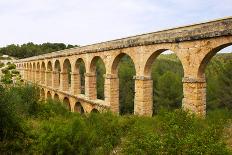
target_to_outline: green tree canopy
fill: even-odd
[[[66,45],[63,43],[51,43],[35,44],[31,42],[29,42],[29,43],[21,45],[22,46],[13,44],[2,48],[0,48],[0,54],[4,54],[12,56],[18,58],[24,58],[39,55],[52,52],[61,50],[75,47],[78,45]]]

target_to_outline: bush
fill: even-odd
[[[15,70],[12,70],[11,73],[14,74],[19,74],[19,71]]]
[[[36,147],[36,151],[40,154],[87,154],[91,148],[90,146],[91,144],[91,130],[88,130],[88,129],[83,118],[79,117],[75,117],[71,119],[65,119],[56,117],[56,119],[52,119],[48,121],[42,123],[42,126],[39,132],[38,144]]]
[[[1,82],[3,82],[5,84],[12,84],[13,82],[12,78],[12,74],[8,73],[7,73],[1,77]]]
[[[0,150],[1,153],[10,154],[14,153],[25,154],[230,154],[230,153],[224,142],[223,130],[228,121],[232,116],[231,111],[227,110],[220,110],[209,112],[205,120],[198,118],[181,110],[176,110],[172,112],[164,111],[160,111],[155,117],[121,116],[115,115],[109,112],[105,113],[92,113],[88,115],[83,115],[69,112],[62,103],[56,102],[52,100],[43,101],[39,101],[39,93],[38,88],[32,85],[21,86],[6,88],[0,87]]]
[[[65,116],[69,114],[70,113],[67,109],[65,105],[64,105],[60,102],[49,99],[49,100],[46,101],[46,103],[40,103],[37,111],[36,114],[37,117],[43,119],[48,119],[52,117],[61,116]]]
[[[6,69],[2,69],[2,73],[4,74],[8,74],[9,73],[9,69],[5,68]]]
[[[0,62],[0,68],[4,67],[6,65],[4,63]]]
[[[8,90],[2,87],[0,87],[0,152],[2,153],[6,152],[6,153],[10,154],[18,152],[23,152],[27,146],[28,142],[26,141],[27,137],[27,128],[26,123],[20,115],[17,108],[17,99],[15,98],[15,94],[10,90]]]
[[[7,66],[8,70],[16,69],[16,65],[15,64],[7,63],[8,67]]]
[[[135,123],[128,135],[123,142],[123,152],[126,154],[153,154],[159,152],[158,154],[228,154],[230,153],[228,149],[223,141],[222,135],[223,127],[222,123],[218,122],[210,123],[208,122],[187,114],[187,113],[178,110],[174,112],[164,112],[160,113],[157,117],[153,118],[154,120],[150,123],[143,122],[145,121]],[[156,125],[152,127],[151,124],[156,122]]]
[[[39,109],[39,91],[37,87],[33,85],[27,84],[23,86],[18,86],[10,88],[10,90],[14,95],[15,93],[15,98],[19,99],[18,100],[18,111],[20,111],[22,115],[36,115],[38,113]]]

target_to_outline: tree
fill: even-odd
[[[135,74],[135,70],[133,62],[129,56],[124,56],[120,61],[118,70],[119,82],[119,87],[120,109],[120,113],[123,114],[129,114],[133,113],[134,109],[134,81],[133,77]]]
[[[232,109],[232,88],[231,90],[232,86],[232,71],[231,73],[232,65],[232,61],[228,61],[230,62],[226,63],[224,68],[220,74],[219,73],[218,80],[219,85],[218,92],[218,96],[221,108],[222,107],[226,107],[230,109]]]
[[[20,58],[24,58],[39,55],[52,52],[66,49],[70,48],[77,47],[77,45],[67,45],[67,46],[63,43],[51,43],[35,44],[31,42],[29,42],[29,43],[21,45],[13,45],[15,44],[9,45],[0,49],[0,54],[6,54],[15,57]]]
[[[157,87],[157,95],[156,97],[157,105],[153,105],[159,109],[162,108],[173,109],[178,108],[181,106],[182,94],[182,86],[181,77],[174,73],[170,71],[168,71],[162,75],[158,80]]]

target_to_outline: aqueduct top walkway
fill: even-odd
[[[82,107],[84,112],[89,112],[93,109],[103,110],[109,109],[117,113],[119,112],[119,82],[117,72],[118,63],[124,55],[128,55],[134,61],[136,73],[135,80],[135,87],[134,112],[135,114],[151,116],[153,103],[152,94],[153,86],[151,78],[151,68],[152,64],[159,55],[166,50],[170,50],[174,52],[180,60],[183,66],[184,71],[183,84],[183,91],[184,97],[182,103],[183,108],[201,116],[205,116],[206,106],[206,83],[204,73],[207,64],[214,55],[220,50],[232,44],[232,17],[225,18],[198,24],[180,27],[151,33],[144,34],[126,38],[109,41],[91,45],[64,50],[51,53],[18,60],[15,63],[22,76],[27,81],[37,82],[41,86],[43,96],[57,98],[68,102],[72,111],[75,111],[77,101]],[[106,69],[104,90],[105,100],[98,100],[96,96],[96,77],[95,73],[96,67],[96,61],[102,58]],[[84,62],[86,70],[85,77],[85,94],[81,94],[79,68],[79,61]],[[71,64],[71,85],[68,81],[68,64]]]

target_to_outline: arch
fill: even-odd
[[[47,71],[52,71],[52,65],[51,61],[48,61],[47,66]]]
[[[45,70],[46,72],[45,62],[43,61],[41,65],[41,70],[40,68],[41,74],[41,83],[44,84],[45,84]]]
[[[90,68],[89,69],[90,73],[95,73],[97,67],[96,64],[99,60],[103,62],[105,68],[105,64],[103,60],[100,56],[96,56],[94,57],[93,57],[90,64]]]
[[[60,72],[61,70],[60,61],[59,60],[55,60],[54,67],[54,71]]]
[[[63,72],[66,73],[72,72],[71,68],[71,64],[69,59],[67,57],[64,61],[63,66]]]
[[[47,99],[51,99],[52,97],[51,92],[49,90],[47,93]]]
[[[95,108],[91,110],[91,113],[100,113],[98,112],[100,111]]]
[[[35,78],[35,82],[40,82],[41,79],[39,78],[41,78],[40,75],[41,77],[40,72],[40,63],[38,62],[36,63],[35,61],[35,75],[34,73],[35,77],[34,80]]]
[[[53,87],[57,88],[60,87],[60,74],[61,70],[60,61],[59,60],[55,60],[54,67],[53,68],[54,72],[53,77]]]
[[[37,63],[33,62],[33,70],[37,69],[36,68],[36,64]]]
[[[111,68],[111,74],[117,75],[118,73],[118,68],[120,61],[124,56],[128,56],[132,61],[134,65],[135,66],[134,60],[133,60],[131,56],[125,53],[121,53],[119,54],[114,58]],[[136,68],[135,67],[135,72],[136,72]]]
[[[48,61],[47,66],[47,70],[45,74],[46,74],[46,85],[48,86],[52,86],[52,65],[51,61]]]
[[[32,81],[35,81],[36,75],[36,71],[35,73],[36,67],[36,63],[34,61],[32,64],[32,70],[31,68],[32,76],[31,74],[32,78]]]
[[[84,109],[80,102],[77,102],[75,103],[74,112],[79,112],[77,113],[83,114],[84,113]]]
[[[150,101],[153,111],[153,115],[157,113],[160,109],[164,108],[170,110],[181,108],[181,106],[183,95],[183,88],[182,79],[184,71],[183,65],[180,59],[177,54],[173,51],[168,49],[160,49],[151,53],[148,58],[145,62],[145,64],[143,72],[144,76],[149,78],[148,79],[150,80],[150,85],[145,89],[150,90],[152,91],[150,92],[152,97]]]
[[[180,61],[183,69],[183,65],[180,58],[175,51],[168,49],[160,49],[156,51],[155,51],[150,55],[145,64],[144,71],[143,70],[144,76],[150,77],[151,75],[152,66],[157,57],[162,53],[168,51],[170,51],[174,53]]]
[[[79,67],[81,67],[85,68],[83,69],[86,70],[85,63],[83,59],[82,58],[78,58],[75,63],[75,70],[79,73],[81,68]],[[82,65],[83,66],[81,66],[81,65]]]
[[[37,70],[40,70],[40,64],[41,63],[37,62]]]
[[[114,94],[117,99],[118,97],[118,100],[116,101],[112,101],[112,105],[113,104],[115,109],[117,109],[116,111],[120,113],[120,114],[124,114],[133,113],[135,110],[135,101],[134,103],[135,97],[135,82],[133,78],[136,74],[136,67],[134,61],[131,56],[126,53],[119,53],[114,59],[111,68],[111,74],[116,77],[118,77],[118,81],[117,79],[113,81],[112,86],[112,88],[115,88],[115,92]],[[124,72],[122,71],[123,67],[124,69],[128,69],[131,71],[129,72]]]
[[[32,63],[30,61],[28,64],[28,80],[31,81],[33,80],[32,65]]]
[[[61,79],[63,83],[62,82],[62,87],[63,91],[69,91],[71,86],[71,70],[72,72],[71,68],[72,70],[71,64],[69,60],[70,59],[65,59],[63,63],[62,70],[63,71],[62,74],[62,79]]]
[[[42,61],[41,68],[42,71],[45,71],[46,70],[45,63],[46,62]]]
[[[64,97],[63,102],[69,111],[71,111],[70,101],[68,97]]]
[[[207,67],[207,65],[215,54],[221,50],[227,47],[232,45],[232,43],[225,43],[227,44],[223,44],[219,46],[214,48],[207,53],[201,62],[198,69],[197,74],[198,78],[205,78],[205,75],[204,75],[206,67]]]
[[[32,63],[29,63],[29,68],[32,69]]]
[[[40,97],[41,99],[45,99],[45,90],[42,88],[40,92]]]
[[[105,80],[104,75],[106,72],[105,64],[103,60],[100,56],[94,56],[90,64],[90,73],[94,74],[96,77],[96,81],[97,99],[105,100],[103,99],[105,99],[104,86]]]
[[[206,51],[206,53],[202,59],[202,60],[197,69],[197,77],[198,79],[201,83],[196,89],[200,90],[199,91],[200,96],[202,101],[202,105],[204,105],[204,116],[209,111],[215,109],[231,108],[231,96],[232,92],[231,85],[232,87],[231,78],[231,68],[232,64],[231,59],[231,54],[232,42],[228,43],[226,43],[222,44],[210,49],[209,51]]]
[[[79,91],[81,94],[85,94],[85,78],[84,74],[86,73],[86,69],[84,60],[81,58],[80,58],[76,60],[75,65],[75,71],[77,71],[77,73],[78,73],[80,77],[79,76],[80,80],[80,88],[76,88],[79,89],[81,90]]]
[[[55,101],[59,101],[60,99],[59,100],[59,96],[56,92],[54,95],[54,99]]]

